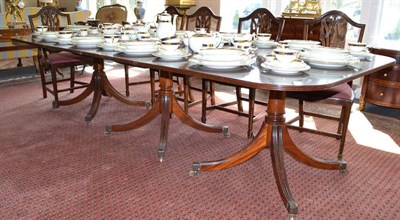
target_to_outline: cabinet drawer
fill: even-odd
[[[370,80],[385,80],[393,82],[397,82],[400,83],[400,64],[397,64],[391,68],[385,69],[376,73],[374,73],[370,76]]]
[[[383,86],[373,82],[369,82],[367,89],[367,93],[365,97],[365,101],[376,104],[384,106],[391,107],[399,108],[400,106],[400,88],[398,87],[389,87]]]

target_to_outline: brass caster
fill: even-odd
[[[339,171],[340,174],[344,175],[348,173],[347,167],[347,163],[343,161],[340,161],[344,163],[340,164]]]
[[[198,171],[191,170],[190,172],[189,170],[189,176],[193,176],[197,175]]]
[[[149,109],[152,105],[153,104],[149,101],[146,101],[145,104],[146,109]]]
[[[289,214],[288,220],[295,220],[295,214]]]
[[[192,170],[189,172],[189,176],[193,176],[197,175],[200,171],[200,163],[196,162],[194,162],[192,166]]]
[[[53,101],[52,104],[52,108],[57,109],[55,108],[59,108],[59,105],[57,101]]]
[[[105,132],[104,131],[105,135],[110,135],[112,131],[112,126],[110,125],[106,125]]]
[[[164,154],[165,150],[163,149],[158,149],[157,153],[160,163],[164,162],[163,161]]]
[[[92,119],[93,118],[91,114],[87,114],[85,117],[85,121],[89,123],[90,123],[90,122]]]
[[[228,126],[222,126],[222,132],[225,137],[230,137],[230,134]]]

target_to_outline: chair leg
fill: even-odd
[[[342,113],[341,115],[343,116],[340,120],[342,124],[341,137],[339,151],[338,156],[338,160],[342,160],[343,158],[344,147],[345,143],[348,126],[350,116],[351,112],[352,102],[347,102],[349,103],[345,103],[342,108]]]
[[[303,127],[304,125],[304,101],[300,99],[299,100],[299,127]]]
[[[46,82],[45,69],[43,67],[39,66],[39,71],[41,79],[41,83],[42,87],[43,98],[47,98]]]
[[[54,99],[55,99],[53,103],[53,108],[58,108],[58,91],[57,80],[58,82],[57,77],[57,68],[51,67],[51,76],[52,80],[53,90]]]
[[[253,127],[254,110],[255,102],[255,94],[256,90],[251,88],[250,90],[249,88],[249,102],[248,119],[248,127],[247,136],[250,140],[250,138],[254,138]]]
[[[75,84],[74,86],[75,80],[75,67],[70,67],[70,89],[71,87],[70,93],[73,93],[74,91],[75,90],[71,88],[74,88]]]
[[[155,102],[156,97],[155,92],[155,71],[154,69],[150,69],[150,78],[151,94],[151,103],[154,104]]]
[[[128,65],[124,65],[125,77],[125,84],[126,92],[126,96],[130,96],[129,85],[129,67]]]
[[[210,81],[209,80],[210,88],[210,93],[211,101],[211,105],[215,105],[216,101],[215,103],[215,90],[214,83]],[[207,93],[207,90],[206,91]]]
[[[241,87],[237,86],[236,87],[236,93],[237,103],[238,111],[243,112],[242,98],[241,95]]]
[[[208,92],[207,83],[209,82],[205,81],[207,80],[201,79],[202,85],[202,114],[201,121],[202,123],[206,123],[206,116],[207,100]]]
[[[184,76],[184,89],[187,90],[188,90],[188,97],[190,102],[194,102],[194,98],[192,90],[189,88],[191,88],[191,84],[190,77],[188,76]]]
[[[189,77],[185,76],[183,77],[184,83],[183,81],[184,87],[183,91],[184,93],[184,112],[187,113],[188,113],[189,104],[190,94],[189,94],[190,92]]]

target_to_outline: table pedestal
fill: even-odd
[[[164,71],[160,71],[160,90],[158,94],[158,98],[149,111],[144,115],[135,121],[120,125],[110,125],[106,126],[106,133],[109,134],[112,132],[119,132],[131,130],[138,128],[150,122],[157,116],[161,113],[161,130],[159,147],[158,152],[158,157],[161,162],[163,161],[164,155],[167,145],[169,125],[171,114],[175,114],[178,119],[185,124],[198,130],[209,132],[218,133],[222,133],[226,136],[229,136],[229,131],[227,126],[215,126],[202,123],[194,119],[187,114],[182,108],[179,104],[172,89],[173,85],[172,77],[172,73]]]
[[[285,170],[283,155],[283,148],[295,159],[309,166],[322,169],[334,170],[338,170],[343,173],[346,169],[347,165],[345,161],[323,160],[309,155],[304,152],[295,145],[290,136],[285,123],[285,104],[286,92],[278,91],[270,91],[268,100],[267,115],[263,124],[258,134],[243,150],[225,158],[220,160],[204,162],[194,162],[193,167],[189,174],[194,175],[200,171],[221,170],[239,165],[255,156],[257,154],[262,150],[269,147],[271,152],[271,160],[275,178],[281,198],[289,214],[293,216],[298,213],[298,207],[291,193],[290,187],[289,187]]]
[[[77,103],[81,101],[87,97],[92,93],[94,93],[92,102],[91,107],[88,113],[85,117],[85,121],[89,123],[93,119],[97,112],[101,99],[102,95],[109,96],[113,97],[125,104],[135,106],[146,106],[147,108],[151,106],[151,103],[148,101],[134,101],[122,95],[117,91],[113,88],[106,75],[104,71],[104,63],[102,59],[99,59],[94,61],[94,71],[90,82],[86,89],[82,93],[75,97],[69,100],[53,101],[53,106],[60,106],[69,105]]]

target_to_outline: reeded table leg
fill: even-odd
[[[226,158],[220,160],[204,162],[194,162],[193,167],[189,174],[194,175],[200,171],[220,170],[232,167],[241,164],[250,159],[266,147],[270,147],[271,155],[271,161],[277,186],[282,200],[290,216],[294,217],[294,215],[298,213],[298,207],[291,193],[287,180],[284,163],[283,150],[284,149],[293,157],[304,164],[318,168],[331,170],[336,169],[341,170],[346,169],[346,163],[343,161],[329,161],[313,157],[305,153],[294,144],[288,132],[285,122],[285,104],[286,92],[276,91],[270,91],[267,110],[267,115],[263,124],[257,136],[242,150]]]
[[[161,130],[159,147],[158,152],[158,157],[161,162],[164,156],[165,151],[167,146],[167,140],[168,136],[169,124],[171,114],[175,114],[176,116],[181,122],[198,130],[209,132],[218,133],[222,133],[226,136],[229,136],[229,131],[227,126],[214,126],[202,123],[194,119],[187,114],[182,108],[179,104],[172,89],[173,85],[172,74],[168,72],[162,71],[160,73],[160,86],[159,97],[149,111],[138,119],[132,122],[126,124],[118,125],[110,125],[106,126],[106,133],[126,131],[135,129],[140,127],[150,122],[157,116],[161,113]]]

